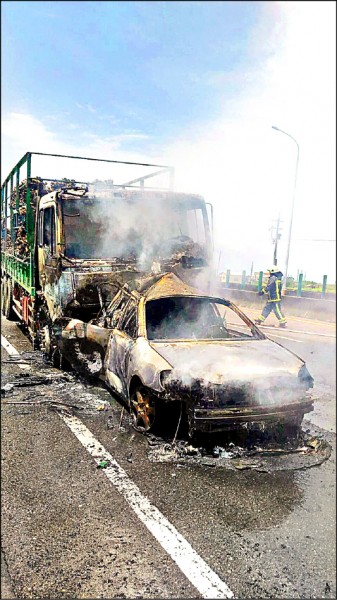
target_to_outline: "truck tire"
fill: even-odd
[[[45,323],[41,329],[40,336],[40,348],[46,360],[52,364],[56,368],[61,368],[61,357],[60,352],[58,348],[57,341],[51,327],[50,321],[46,319]]]
[[[13,319],[14,315],[13,306],[13,286],[11,278],[8,278],[7,281],[6,287],[6,291],[4,303],[4,316],[9,320]]]
[[[7,290],[7,282],[6,277],[3,277],[1,283],[1,311],[2,315],[5,315],[5,309]]]

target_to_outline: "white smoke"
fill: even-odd
[[[70,200],[66,201],[64,212],[65,216],[66,234],[68,240],[80,246],[88,255],[81,258],[115,258],[136,259],[138,268],[142,270],[149,270],[155,257],[158,261],[169,258],[177,248],[182,248],[186,251],[191,244],[203,256],[201,248],[193,242],[190,220],[190,216],[173,195],[169,193],[132,191],[132,193],[119,189],[111,189],[104,192],[97,187],[89,189],[89,201],[83,200],[78,201]],[[184,197],[179,195],[180,200]]]

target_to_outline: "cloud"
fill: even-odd
[[[98,120],[103,121],[107,121],[111,124],[109,125],[119,125],[120,121],[115,115],[111,115],[107,114],[108,115],[99,115],[97,116]]]
[[[79,156],[120,161],[130,161],[144,163],[144,154],[134,150],[134,144],[138,146],[149,139],[147,135],[135,130],[125,130],[121,133],[113,136],[101,136],[89,130],[84,130],[75,123],[70,123],[68,128],[55,130],[56,125],[54,121],[49,119],[47,125],[32,115],[15,112],[3,115],[2,122],[2,144],[6,151],[3,155],[1,177],[3,181],[10,171],[26,152],[38,152],[71,156]],[[77,160],[33,156],[32,165],[32,175],[43,176],[47,178],[74,178],[79,181],[88,181],[96,179],[114,179],[118,184],[145,174],[142,167],[123,166]],[[67,132],[68,141],[66,141],[65,132]]]
[[[2,167],[1,178],[3,180],[18,161],[25,153],[30,151],[49,152],[51,147],[57,147],[57,138],[55,133],[44,125],[40,120],[31,115],[15,112],[2,116],[2,146],[7,151],[3,153],[1,167]]]
[[[74,142],[64,142],[68,127],[67,125],[62,131],[55,131],[56,124],[52,118],[48,118],[48,126],[41,120],[30,114],[13,112],[3,115],[2,126],[3,147],[6,147],[6,153],[2,158],[3,178],[22,155],[29,151],[78,155],[81,151],[86,155],[91,155],[96,158],[113,158],[116,151],[120,152],[120,156],[127,156],[131,161],[130,156],[135,153],[126,149],[127,145],[131,142],[148,140],[150,136],[135,130],[124,130],[122,133],[110,136],[101,136],[89,130],[84,130],[78,124],[73,122],[69,123],[69,129],[76,132]]]
[[[91,113],[97,113],[97,109],[90,104],[89,103],[85,104],[76,103],[76,107],[82,110],[86,110]]]

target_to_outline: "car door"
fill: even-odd
[[[106,358],[106,379],[108,384],[118,393],[127,399],[128,393],[127,371],[131,349],[135,342],[137,330],[137,303],[131,296],[122,294],[120,300],[112,314],[112,319],[114,326],[109,342]]]

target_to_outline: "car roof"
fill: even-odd
[[[146,290],[143,291],[146,301],[148,301],[166,297],[179,296],[186,296],[205,297],[205,295],[200,293],[198,290],[188,285],[173,273],[166,273]]]

